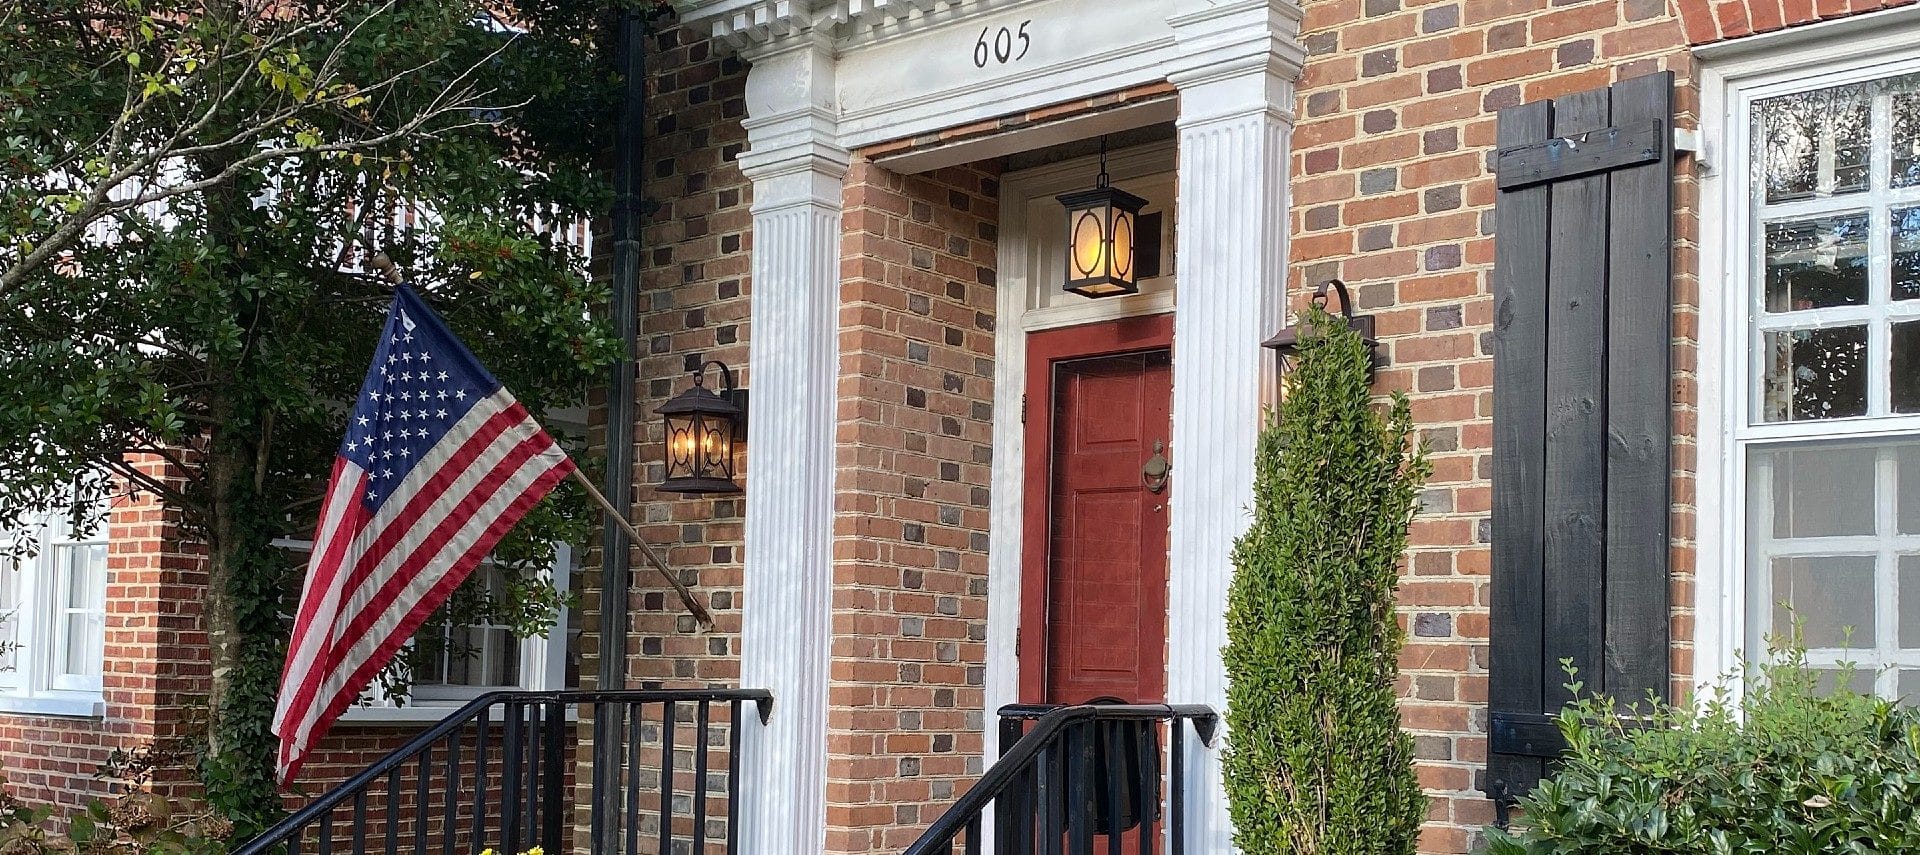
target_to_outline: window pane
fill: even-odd
[[[18,686],[20,662],[18,654],[23,616],[20,600],[21,576],[24,571],[16,558],[0,558],[0,686]]]
[[[1908,649],[1920,649],[1920,555],[1904,555],[1899,557],[1899,646]]]
[[[1811,219],[1768,223],[1766,227],[1766,309],[1770,312],[1787,312],[1844,305],[1859,305],[1868,302],[1868,218],[1863,212]]]
[[[1914,76],[1893,80],[1896,91],[1891,100],[1892,125],[1891,158],[1891,184],[1895,187],[1907,187],[1920,185],[1920,96],[1910,91],[1902,92],[1897,90],[1913,88]]]
[[[1892,268],[1891,299],[1896,301],[1920,299],[1920,207],[1896,209],[1891,213],[1892,237]]]
[[[1862,665],[1854,668],[1849,675],[1848,684],[1852,692],[1859,695],[1873,695],[1875,691],[1875,671],[1867,666]],[[1822,694],[1831,694],[1838,684],[1843,669],[1814,669],[1816,676],[1816,691]]]
[[[1894,411],[1900,413],[1920,412],[1920,322],[1893,323],[1890,328],[1890,360],[1891,406]]]
[[[1867,413],[1867,399],[1865,357],[1868,334],[1865,325],[1833,328],[1768,332],[1764,334],[1762,416],[1767,421],[1791,421],[1859,416]]]
[[[1870,445],[1800,445],[1754,452],[1755,472],[1770,472],[1772,537],[1794,538],[1873,534],[1874,527],[1874,470],[1878,450]]]
[[[1906,669],[1899,672],[1897,690],[1898,698],[1903,705],[1912,706],[1920,703],[1920,670]]]
[[[1870,131],[1869,90],[1865,85],[1850,85],[1766,99],[1757,104],[1755,144],[1764,181],[1767,204],[1864,190],[1867,182]]]
[[[1873,557],[1867,556],[1776,557],[1771,563],[1773,619],[1772,636],[1785,639],[1798,621],[1806,647],[1814,649],[1851,647],[1871,649],[1875,644]]]
[[[65,597],[59,605],[62,612],[60,623],[61,637],[54,640],[62,648],[60,673],[68,676],[97,677],[102,672],[106,559],[106,544],[59,545],[56,559],[63,576],[59,583]]]
[[[499,686],[517,685],[519,681],[519,642],[505,629],[491,630],[491,643],[489,650],[488,670],[490,685]]]
[[[1895,447],[1898,485],[1897,490],[1897,527],[1900,534],[1920,534],[1920,445],[1907,444]]]

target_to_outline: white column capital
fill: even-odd
[[[743,172],[755,184],[754,209],[760,211],[801,203],[840,206],[840,182],[850,166],[850,154],[839,142],[834,91],[837,65],[831,40],[822,32],[806,31],[750,53],[745,95],[748,116],[741,122],[750,143],[738,159]]]
[[[1169,21],[1174,31],[1176,55],[1166,66],[1168,80],[1180,90],[1180,121],[1183,125],[1265,111],[1291,124],[1293,86],[1303,68],[1305,53],[1299,35],[1302,11],[1295,0],[1233,0],[1223,3],[1180,0]]]

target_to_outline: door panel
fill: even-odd
[[[1172,493],[1170,477],[1158,493],[1150,489],[1142,468],[1157,452],[1169,459],[1171,373],[1170,324],[1158,318],[1038,334],[1030,338],[1026,548],[1023,575],[1021,697],[1027,702],[1078,703],[1104,696],[1135,702],[1160,702],[1165,695],[1167,505]]]

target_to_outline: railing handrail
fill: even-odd
[[[769,719],[773,698],[769,691],[761,689],[651,689],[647,690],[587,690],[547,691],[505,690],[486,693],[471,700],[358,773],[335,786],[276,825],[234,850],[230,855],[260,855],[352,798],[355,793],[419,755],[421,751],[473,722],[496,705],[563,705],[620,703],[715,702],[752,701],[763,724]]]
[[[904,855],[932,855],[966,828],[972,817],[983,814],[989,804],[1019,779],[1040,753],[1069,727],[1087,720],[1136,721],[1191,720],[1203,745],[1211,745],[1219,715],[1211,706],[1203,704],[1083,704],[1066,706],[1015,704],[1002,707],[998,712],[1002,718],[1037,719],[1037,723],[996,760],[973,787],[959,798],[905,851]]]

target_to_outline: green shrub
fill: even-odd
[[[1609,698],[1588,698],[1572,705],[1558,717],[1571,749],[1553,775],[1521,801],[1522,817],[1512,834],[1489,828],[1490,855],[1540,855],[1546,853],[1887,853],[1920,851],[1920,715],[1890,702],[1845,690],[1850,675],[1842,672],[1838,690],[1824,691],[1801,651],[1788,649],[1777,664],[1764,666],[1737,702],[1708,700],[1673,706],[1652,698],[1620,717]],[[1710,695],[1727,698],[1725,684]]]
[[[1369,401],[1368,350],[1356,332],[1316,307],[1301,319],[1308,331],[1277,415],[1262,435],[1257,452],[1253,526],[1236,544],[1224,656],[1229,681],[1224,769],[1236,844],[1247,855],[1399,855],[1412,852],[1426,805],[1412,769],[1413,740],[1399,728],[1395,681],[1403,635],[1395,616],[1395,590],[1416,494],[1428,466],[1415,443],[1408,402],[1398,394],[1384,413]]]

